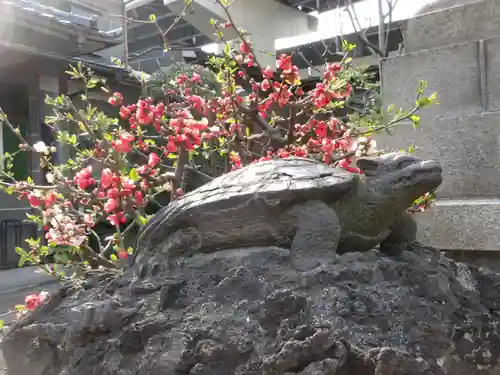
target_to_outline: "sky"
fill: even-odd
[[[292,47],[344,34],[345,35],[355,32],[352,26],[349,16],[346,11],[338,10],[334,10],[322,13],[318,16],[319,20],[318,31],[309,33],[304,35],[287,38],[277,39],[274,47],[278,50]],[[378,0],[366,0],[355,3],[354,8],[360,22],[364,28],[378,24]],[[393,13],[393,21],[411,18],[420,8],[429,3],[433,2],[433,0],[398,0],[398,1]],[[210,44],[202,48],[209,53],[215,48],[215,44]],[[383,6],[387,11],[387,0],[382,0]]]

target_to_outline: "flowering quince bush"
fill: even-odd
[[[11,314],[16,313],[16,318],[19,319],[27,313],[36,309],[42,304],[48,301],[49,297],[49,292],[43,291],[37,294],[27,295],[25,298],[24,304],[20,305],[16,305],[14,310],[3,314],[0,314],[0,318],[3,316]],[[4,320],[0,319],[0,329],[4,329]]]
[[[31,178],[17,182],[9,170],[13,155],[3,155],[6,168],[3,190],[27,202],[33,208],[27,219],[39,225],[44,236],[27,240],[27,248],[17,248],[21,265],[28,262],[39,266],[49,274],[65,280],[64,265],[72,266],[72,279],[83,276],[90,270],[103,267],[109,270],[118,270],[127,265],[126,259],[135,251],[125,239],[149,220],[147,207],[161,194],[169,194],[171,201],[180,198],[190,186],[189,175],[203,175],[205,180],[216,176],[208,176],[197,170],[191,161],[201,156],[209,160],[218,157],[226,157],[232,170],[258,161],[295,156],[311,158],[357,173],[363,173],[352,164],[357,156],[382,154],[372,137],[374,133],[392,130],[398,124],[410,121],[417,127],[420,120],[417,111],[436,102],[436,94],[424,96],[425,82],[419,82],[415,107],[408,111],[391,106],[384,110],[375,107],[341,116],[336,114],[349,105],[357,88],[368,87],[367,74],[353,67],[350,54],[356,46],[343,42],[344,57],[338,62],[327,62],[320,82],[311,91],[304,90],[298,68],[293,64],[291,55],[277,56],[277,67],[262,67],[255,58],[254,47],[244,36],[244,32],[230,23],[220,24],[213,21],[217,34],[226,45],[223,55],[209,59],[214,78],[208,86],[199,72],[182,70],[170,81],[163,84],[161,98],[142,96],[136,102],[128,103],[120,92],[112,92],[102,78],[80,64],[66,72],[74,79],[83,83],[86,91],[82,98],[88,106],[79,109],[64,95],[46,98],[46,103],[54,107],[53,114],[44,121],[52,128],[58,142],[71,150],[73,156],[64,163],[55,163],[56,146],[40,142],[29,144],[1,110],[0,120],[20,138],[19,152],[37,153],[40,157],[40,168],[45,171],[47,184],[36,184]],[[108,104],[116,109],[116,117],[109,117],[88,102],[88,90],[104,90],[109,96]],[[234,27],[241,39],[237,49],[224,41],[223,30]],[[103,221],[115,227],[115,233],[103,240],[96,231],[96,226]],[[28,296],[22,311],[35,308],[44,301],[42,297]],[[421,210],[429,204],[432,193],[415,202],[414,210]],[[228,7],[218,1],[226,12]],[[147,85],[147,80],[141,78],[142,84]]]

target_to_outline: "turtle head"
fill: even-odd
[[[433,160],[423,160],[412,154],[403,152],[397,152],[371,157],[361,157],[357,159],[357,165],[364,173],[364,180],[371,190],[377,193],[378,196],[385,196],[389,199],[410,206],[414,200],[428,192],[437,188],[443,182],[442,169],[439,163]]]

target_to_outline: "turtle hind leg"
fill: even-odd
[[[396,256],[402,253],[403,251],[408,249],[411,245],[415,243],[417,234],[417,224],[410,213],[405,213],[399,217],[391,228],[391,231],[387,238],[382,241],[379,248],[380,252],[390,256]]]
[[[177,230],[171,234],[167,236],[158,248],[161,257],[167,260],[183,257],[190,257],[199,252],[202,247],[202,236],[196,227],[192,226],[188,226]]]
[[[339,219],[335,211],[325,203],[321,201],[308,201],[293,206],[285,212],[283,220],[289,225],[293,227],[294,233],[290,247],[294,257],[299,257],[305,259],[312,259],[316,255],[328,253],[328,257],[334,258],[336,253],[336,249],[340,239],[341,227]]]

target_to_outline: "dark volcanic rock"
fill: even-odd
[[[11,375],[271,375],[296,373],[306,375],[500,375],[500,332],[498,313],[500,306],[500,274],[453,261],[433,249],[416,247],[393,259],[376,252],[342,254],[335,261],[320,257],[307,268],[295,266],[288,250],[270,247],[231,250],[179,260],[175,266],[146,279],[135,279],[131,276],[113,277],[97,276],[80,289],[68,289],[53,297],[49,303],[14,326],[4,339],[3,352]]]

